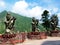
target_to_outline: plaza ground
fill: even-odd
[[[60,45],[60,37],[49,37],[46,39],[35,40],[27,39],[22,43],[14,44],[17,45]]]

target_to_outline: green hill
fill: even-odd
[[[22,32],[26,31],[30,32],[31,30],[31,18],[23,16],[22,16],[18,14],[10,12],[11,15],[15,17],[16,17],[15,27],[15,31],[19,31]],[[5,30],[4,20],[7,13],[7,11],[4,11],[0,13],[0,33],[3,33]],[[40,30],[45,30],[45,28],[42,28],[44,27],[40,24],[39,26]]]

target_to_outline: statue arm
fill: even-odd
[[[33,21],[31,24],[35,24]]]

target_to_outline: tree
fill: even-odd
[[[50,27],[49,23],[50,25],[49,17],[49,13],[48,15],[49,11],[45,10],[44,11],[42,15],[42,21],[43,23],[42,24],[46,29],[48,32],[48,28]]]
[[[50,26],[52,30],[55,30],[56,26],[57,28],[58,23],[58,19],[57,15],[53,14],[55,15],[52,15],[51,19],[50,17]]]

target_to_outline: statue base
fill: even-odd
[[[51,30],[50,36],[55,37],[60,37],[60,31],[58,30],[53,30],[52,32]]]
[[[3,45],[7,45],[8,43],[8,45],[12,44],[15,45],[17,43],[23,43],[25,40],[25,35],[26,37],[25,33],[21,33],[17,34],[4,34],[0,36],[0,42],[1,40],[0,44]]]
[[[16,37],[16,34],[3,34],[2,37],[8,39]]]
[[[30,34],[29,32],[27,36],[28,38],[29,39],[46,39],[47,37],[46,33],[44,32],[30,32]]]

